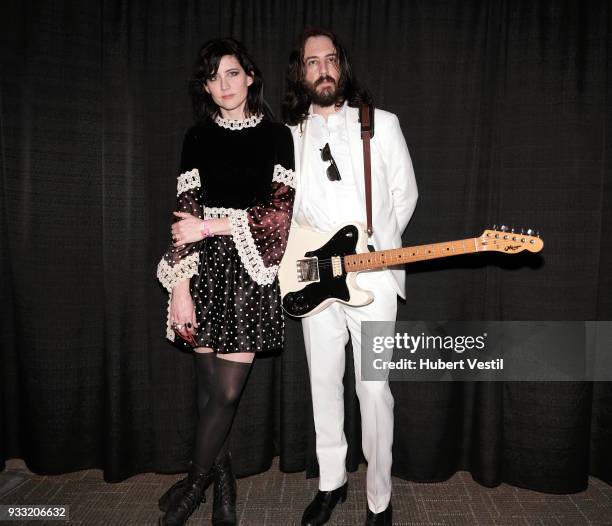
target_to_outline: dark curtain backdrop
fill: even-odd
[[[220,1],[100,0],[96,2],[25,1],[2,3],[2,77],[0,95],[1,207],[0,221],[2,338],[0,405],[0,461],[20,456],[34,472],[53,474],[94,467],[103,469],[107,481],[117,481],[140,472],[178,472],[186,467],[196,412],[191,357],[164,341],[165,294],[155,279],[155,266],[168,241],[180,144],[192,117],[186,86],[198,46],[209,37],[232,35],[246,43],[265,74],[267,101],[279,111],[290,44],[305,24],[323,25],[337,30],[351,52],[356,71],[382,108],[398,113],[413,158],[421,197],[403,242],[413,244],[475,236],[493,223],[538,228],[547,243],[540,257],[464,257],[416,265],[408,269],[408,300],[400,306],[400,319],[612,320],[611,182],[610,37],[611,8],[608,2],[506,1]],[[605,383],[393,383],[396,406],[394,474],[414,481],[439,481],[466,469],[481,483],[490,487],[503,482],[547,492],[573,492],[586,488],[589,473],[612,484],[612,386]],[[277,454],[283,471],[317,472],[306,363],[298,324],[289,320],[284,356],[258,359],[241,403],[232,437],[235,461],[241,476],[266,470]],[[350,360],[345,377],[349,470],[361,461],[359,415]]]

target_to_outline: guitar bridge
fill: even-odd
[[[297,274],[298,282],[319,281],[318,257],[311,257],[313,258],[301,259],[296,262],[297,270]]]

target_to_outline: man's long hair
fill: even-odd
[[[218,38],[206,42],[199,51],[194,70],[189,86],[196,121],[200,122],[209,119],[214,119],[220,110],[210,95],[204,88],[205,84],[212,76],[217,74],[220,62],[223,56],[234,56],[247,74],[253,78],[253,82],[248,88],[248,93],[245,108],[246,117],[261,114],[268,118],[272,118],[271,112],[263,97],[263,80],[261,72],[249,55],[245,47],[239,42],[231,38]]]
[[[339,41],[337,35],[329,30],[316,27],[308,27],[303,31],[289,57],[289,64],[286,79],[286,88],[285,97],[282,107],[282,114],[284,122],[290,125],[301,124],[307,116],[311,100],[304,84],[305,73],[304,60],[304,53],[306,41],[311,37],[324,36],[329,38],[332,42],[336,51],[340,76],[338,83],[341,92],[336,104],[340,105],[346,100],[349,106],[355,107],[372,104],[372,99],[367,90],[361,88],[354,75],[345,49]]]

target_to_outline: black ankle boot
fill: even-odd
[[[158,502],[158,506],[161,511],[166,512],[169,508],[171,502],[176,499],[179,494],[181,489],[186,485],[188,481],[188,477],[185,477],[174,484],[159,498]]]
[[[232,469],[230,452],[229,452],[215,464],[214,468],[215,472],[212,523],[215,526],[228,526],[236,524],[236,479]]]
[[[180,481],[173,486],[177,489],[168,499],[167,506],[167,510],[164,516],[159,519],[160,526],[182,526],[205,499],[205,492],[207,488],[212,482],[214,478],[214,469],[211,468],[208,472],[203,472],[199,466],[192,464],[189,475],[185,481]]]

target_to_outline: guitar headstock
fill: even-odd
[[[479,250],[484,251],[495,251],[512,254],[521,252],[527,250],[534,253],[542,250],[544,244],[538,233],[529,228],[524,232],[522,228],[519,232],[515,232],[514,228],[511,229],[503,225],[498,228],[495,224],[493,229],[485,230],[481,236],[477,239],[480,243]]]

